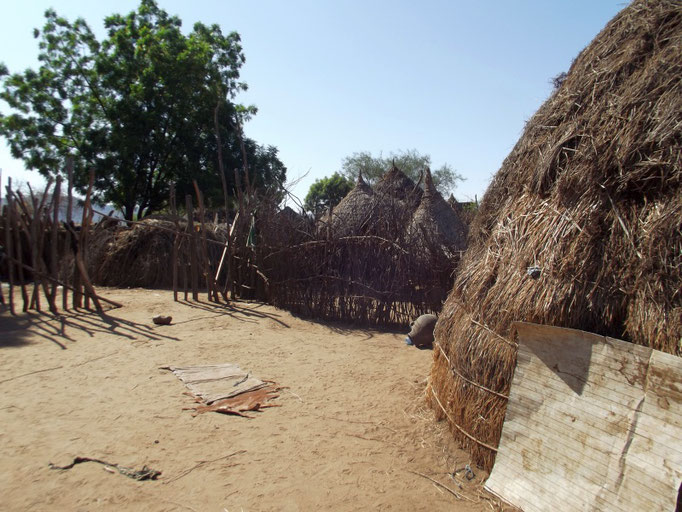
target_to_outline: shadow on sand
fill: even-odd
[[[16,315],[12,315],[7,311],[0,312],[0,348],[17,347],[34,343],[35,337],[42,338],[53,343],[62,349],[67,349],[66,342],[76,342],[70,333],[74,330],[86,333],[91,338],[98,334],[111,334],[131,340],[137,340],[141,337],[151,340],[166,340],[179,341],[174,337],[161,334],[150,326],[121,318],[115,314],[115,310],[101,313],[85,310],[73,310],[56,315],[46,312],[20,312]]]
[[[229,315],[236,320],[240,321],[256,323],[258,320],[269,319],[286,328],[290,328],[290,326],[281,320],[279,315],[263,311],[261,310],[267,305],[257,302],[231,302],[227,304],[208,302],[178,300],[178,303],[191,308],[213,313],[216,314],[205,317],[196,317],[188,320],[172,323],[176,325],[223,315]]]

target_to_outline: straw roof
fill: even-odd
[[[271,210],[262,207],[257,218],[257,224],[262,241],[267,245],[274,246],[299,243],[312,237],[313,227],[312,221],[305,216],[298,213],[288,206],[281,209],[277,209],[273,214]]]
[[[95,284],[106,286],[127,287],[167,288],[172,286],[172,274],[170,270],[170,259],[175,237],[175,224],[169,221],[154,219],[146,219],[131,226],[94,229],[90,237],[88,264],[90,276]],[[213,260],[220,259],[221,246],[209,244],[209,257]],[[209,224],[207,228],[207,238],[212,241],[225,241]],[[189,261],[187,241],[180,248],[179,255],[180,261]],[[183,221],[182,228],[187,225]]]
[[[424,182],[424,192],[420,203],[408,227],[408,239],[411,245],[419,250],[425,249],[431,253],[442,253],[449,258],[454,257],[457,252],[462,251],[466,248],[467,228],[453,208],[444,199],[435,187],[430,170],[426,168]]]
[[[364,180],[361,173],[359,173],[354,188],[341,200],[337,206],[332,209],[331,218],[331,226],[333,231],[336,236],[341,236],[358,235],[366,232],[371,222],[372,213],[375,204],[374,197],[374,193],[371,188]],[[321,220],[320,225],[323,226],[330,222],[329,211]]]
[[[399,200],[404,201],[414,209],[418,204],[422,195],[422,189],[416,184],[393,163],[391,169],[385,173],[374,187],[375,193],[381,196],[385,196]]]
[[[468,248],[437,326],[430,400],[439,418],[448,417],[453,434],[470,450],[475,460],[490,469],[495,453],[486,446],[497,446],[505,413],[506,399],[516,358],[511,322],[520,320],[583,329],[682,355],[682,113],[682,3],[671,0],[635,1],[616,16],[574,62],[563,84],[529,121],[522,136],[488,188],[470,232]]]

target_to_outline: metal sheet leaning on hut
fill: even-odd
[[[519,340],[518,359],[495,465],[486,485],[487,489],[527,512],[546,510],[600,510],[605,511],[674,510],[682,477],[682,358],[618,340],[578,330],[518,322],[514,324]]]

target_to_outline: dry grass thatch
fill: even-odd
[[[324,221],[331,222],[331,229],[338,236],[346,236],[366,233],[369,229],[371,225],[373,217],[373,211],[376,204],[374,193],[370,186],[364,180],[359,173],[355,186],[339,203],[332,211],[330,221],[328,216]]]
[[[108,228],[93,231],[88,249],[88,263],[89,271],[94,283],[105,286],[160,288],[172,288],[171,255],[175,237],[175,223],[166,220],[148,219],[129,226]],[[183,237],[179,247],[178,258],[180,265],[188,265],[191,242],[189,238]],[[210,261],[216,266],[221,254],[221,245],[209,242],[208,247]],[[207,240],[225,242],[225,233],[214,230],[210,224],[207,228]],[[181,228],[185,228],[187,224],[183,222]]]
[[[584,329],[682,356],[682,40],[682,3],[670,0],[636,1],[620,12],[575,60],[565,80],[529,122],[524,133],[490,185],[471,229],[469,245],[437,327],[430,400],[439,417],[448,416],[453,434],[470,449],[478,464],[491,468],[496,447],[499,440],[516,353],[510,324],[518,320]]]
[[[450,259],[455,257],[466,248],[468,228],[453,208],[447,203],[436,189],[429,169],[426,168],[424,182],[425,189],[420,203],[413,216],[408,228],[408,237],[412,250],[434,256],[443,256]]]
[[[422,191],[420,187],[415,183],[397,167],[393,164],[390,170],[382,176],[382,177],[374,187],[375,194],[386,196],[403,201],[415,209],[421,199]]]

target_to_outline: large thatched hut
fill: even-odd
[[[491,468],[502,425],[512,373],[516,359],[516,346],[510,324],[518,320],[584,329],[682,356],[682,4],[674,0],[638,0],[617,15],[575,60],[563,83],[529,121],[522,136],[488,188],[470,232],[468,248],[436,329],[436,341],[429,399],[439,418],[448,418],[453,433],[483,466]]]

